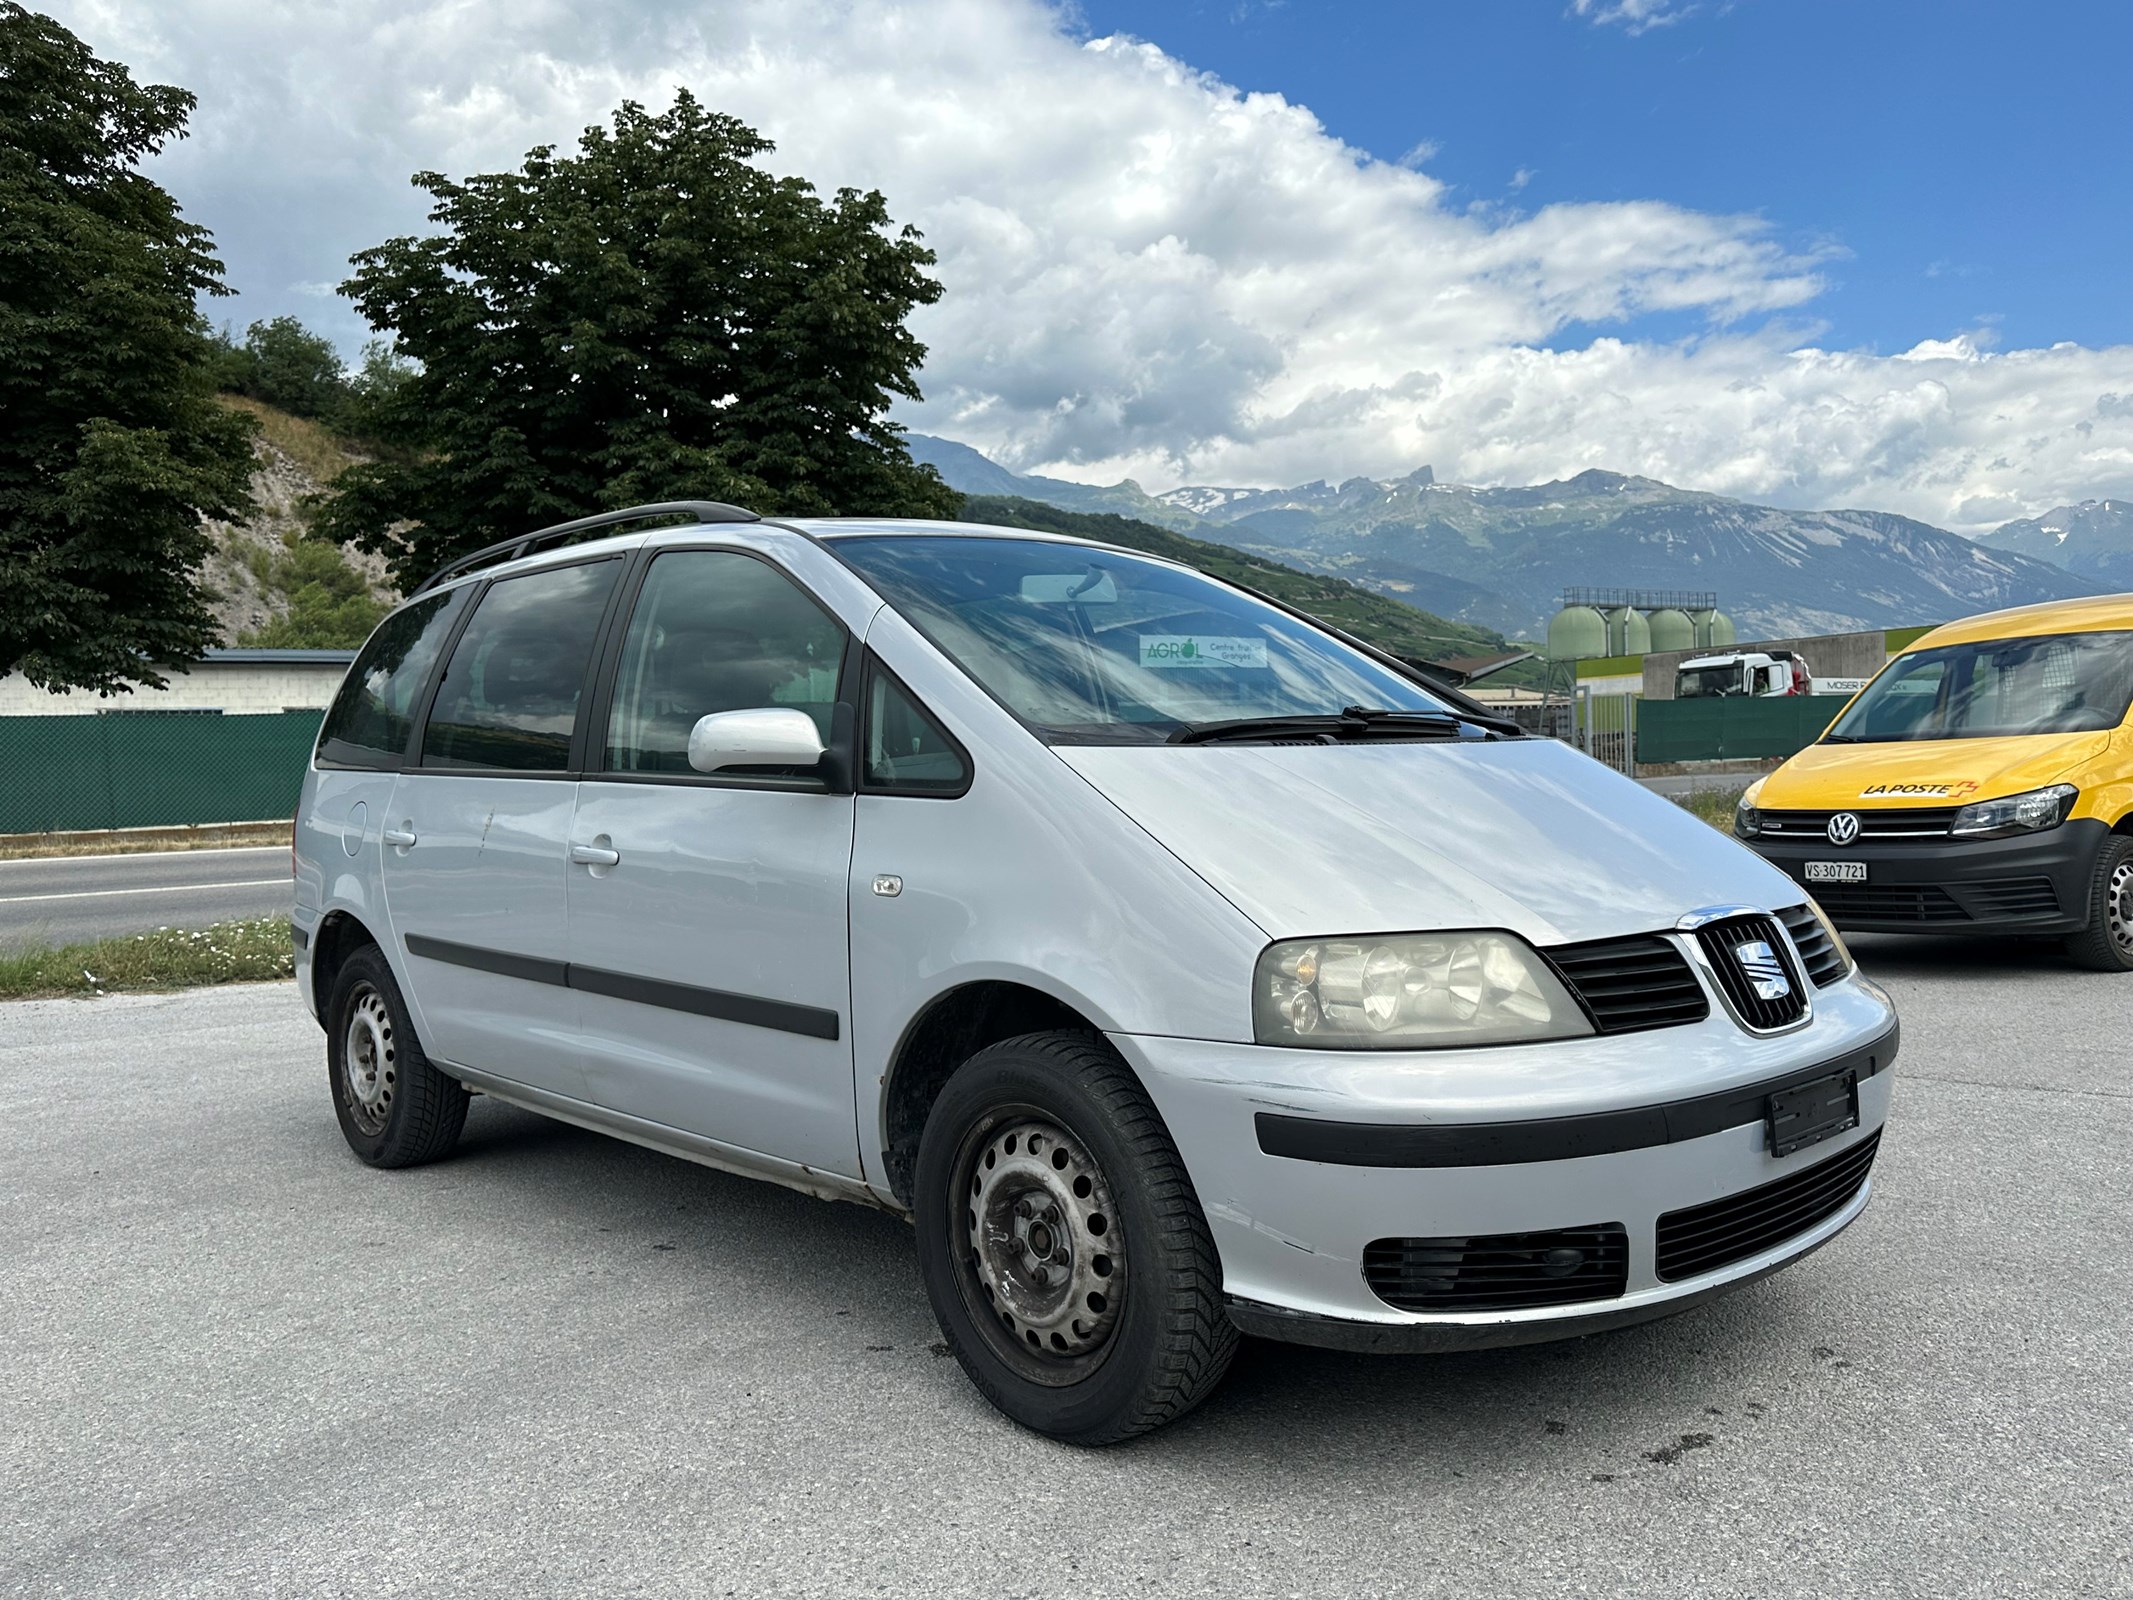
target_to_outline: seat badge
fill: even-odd
[[[1861,829],[1860,819],[1852,812],[1840,811],[1831,816],[1826,826],[1826,835],[1831,845],[1848,846],[1857,840]]]
[[[1786,999],[1792,992],[1791,984],[1782,964],[1768,942],[1761,940],[1747,940],[1734,945],[1734,954],[1757,997],[1765,1002]]]

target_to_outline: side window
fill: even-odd
[[[730,551],[683,550],[660,554],[650,565],[633,613],[619,662],[606,739],[606,771],[690,773],[687,752],[690,731],[703,715],[735,710],[788,706],[809,713],[828,742],[846,642],[846,632],[790,579],[763,560]]]
[[[483,595],[446,668],[423,736],[423,765],[553,772],[565,770],[599,622],[622,564],[607,560],[531,573],[495,582]]]
[[[467,591],[460,588],[419,600],[385,619],[359,653],[322,724],[320,747],[325,758],[351,765],[393,764],[402,759],[409,739],[413,712]]]
[[[904,793],[958,795],[968,788],[971,770],[960,747],[894,679],[877,667],[869,674],[865,712],[865,755],[862,781],[868,790]]]

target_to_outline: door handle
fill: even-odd
[[[570,847],[570,861],[576,864],[611,867],[619,864],[621,857],[619,852],[613,849],[592,845],[573,843]]]
[[[403,849],[412,847],[418,843],[418,835],[410,828],[388,828],[382,829],[381,836],[382,842],[386,845]]]

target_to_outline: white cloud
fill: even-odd
[[[404,180],[419,167],[459,174],[514,165],[533,143],[567,143],[626,96],[661,105],[681,83],[779,141],[774,164],[820,184],[878,186],[939,252],[947,297],[916,320],[931,351],[911,425],[966,440],[1014,465],[1077,477],[1266,484],[1433,466],[1446,479],[1532,482],[1598,465],[1791,504],[1871,505],[1971,526],[2089,496],[2133,492],[2133,349],[1997,351],[1977,328],[1892,356],[1817,348],[1796,321],[1822,289],[1828,252],[1789,248],[1766,222],[1650,202],[1459,208],[1427,172],[1367,157],[1278,96],[1241,93],[1143,43],[1084,39],[1039,0],[726,0],[641,0],[599,8],[540,0],[47,0],[99,49],[201,94],[195,137],[162,162],[159,173],[221,240],[245,318],[287,310],[329,327],[308,286],[342,277],[349,252],[422,225],[422,199]],[[1667,7],[1583,5],[1595,21],[1650,22]],[[1702,331],[1661,341],[1637,337],[1648,313]],[[353,350],[365,331],[345,310],[329,329]]]
[[[1698,9],[1696,4],[1675,0],[1572,0],[1574,13],[1599,25],[1620,25],[1633,36],[1680,21]]]

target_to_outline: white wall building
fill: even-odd
[[[137,686],[114,696],[76,690],[56,693],[35,687],[18,673],[0,679],[0,716],[203,711],[242,715],[327,708],[356,652],[349,650],[295,649],[223,649],[206,651],[204,659],[185,668],[162,668],[168,684],[160,690]]]

